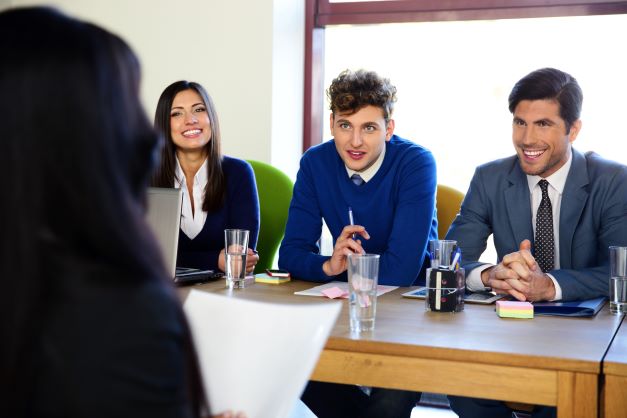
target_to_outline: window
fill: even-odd
[[[329,138],[328,111],[324,91],[334,77],[343,69],[370,68],[389,78],[397,86],[399,100],[395,109],[396,133],[432,149],[438,163],[438,181],[465,192],[476,166],[515,153],[511,143],[511,115],[507,108],[507,97],[514,83],[529,72],[542,67],[552,66],[571,73],[579,82],[584,92],[583,129],[574,146],[581,151],[594,150],[605,157],[627,163],[627,148],[619,124],[626,111],[627,88],[623,80],[627,73],[627,65],[622,53],[627,27],[627,2],[611,0],[430,0],[306,0],[305,96],[303,150]],[[481,260],[494,263],[495,253],[490,243]]]
[[[511,142],[511,115],[507,108],[507,98],[514,83],[530,71],[547,66],[561,69],[576,77],[584,93],[583,128],[574,146],[581,151],[593,150],[605,157],[627,163],[627,144],[620,129],[623,117],[627,112],[627,82],[627,60],[621,52],[627,35],[627,15],[609,15],[553,18],[362,25],[339,25],[326,27],[324,87],[344,68],[374,70],[390,79],[398,89],[398,100],[395,111],[396,133],[427,147],[433,152],[438,163],[438,181],[466,192],[476,165],[514,154]],[[328,106],[325,101],[321,127],[324,139],[329,139]]]

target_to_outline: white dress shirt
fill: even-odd
[[[176,173],[174,181],[174,187],[182,189],[183,201],[182,200],[181,220],[180,227],[182,232],[191,239],[194,239],[201,231],[204,226],[208,212],[203,211],[202,207],[205,193],[205,189],[208,181],[207,174],[207,161],[206,159],[194,177],[193,186],[194,211],[193,213],[190,195],[187,185],[186,177],[180,165],[178,158],[176,158]]]
[[[569,153],[567,162],[553,174],[545,178],[549,182],[548,193],[552,207],[555,250],[554,263],[554,269],[560,269],[559,244],[559,223],[562,195],[571,165],[572,161],[572,153]],[[537,211],[542,198],[541,187],[537,184],[543,177],[531,175],[527,175],[527,179],[530,192],[531,207],[532,213],[532,225],[535,237]],[[470,291],[478,291],[485,290],[481,277],[481,272],[494,265],[490,264],[485,264],[473,270],[467,277],[467,286]],[[553,282],[556,291],[554,300],[559,300],[563,297],[561,287],[557,281],[551,274],[547,274]]]

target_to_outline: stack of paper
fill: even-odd
[[[314,296],[323,296],[331,298],[348,298],[349,292],[349,286],[347,282],[333,281],[305,290],[294,292],[295,295]],[[398,288],[398,286],[378,285],[377,288],[377,296],[380,296]]]
[[[293,305],[266,303],[213,294],[192,290],[185,303],[184,309],[189,321],[200,363],[207,398],[213,414],[229,410],[245,412],[248,417],[287,417],[301,394],[314,368],[323,347],[341,309],[341,302],[327,302],[319,304]]]

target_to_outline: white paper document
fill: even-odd
[[[308,380],[341,309],[341,304],[333,302],[301,305],[268,303],[248,300],[191,290],[184,305],[184,309],[189,321],[199,359],[207,398],[213,414],[229,410],[245,412],[248,418],[260,418],[269,417],[284,418],[290,415]]]
[[[295,292],[294,295],[315,296],[328,296],[324,293],[331,294],[337,294],[341,298],[347,298],[349,291],[348,283],[339,281],[334,281],[301,291]],[[398,288],[398,286],[378,285],[377,288],[377,296],[387,293]],[[332,293],[327,292],[328,290],[336,288],[341,291],[342,295],[338,292]]]

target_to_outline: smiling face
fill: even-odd
[[[545,178],[554,173],[567,162],[571,151],[571,144],[576,138],[581,128],[581,121],[577,120],[571,125],[570,132],[566,133],[566,124],[559,114],[559,103],[554,100],[521,100],[513,111],[513,140],[522,170],[529,175],[536,175]]]
[[[206,154],[206,146],[211,139],[211,126],[209,116],[206,109],[206,106],[201,97],[195,90],[190,89],[179,92],[174,98],[170,114],[171,138],[179,151],[199,151]]]
[[[330,126],[338,154],[348,168],[355,171],[360,172],[373,165],[385,147],[385,142],[391,138],[394,128],[394,121],[390,119],[386,125],[382,108],[370,105],[360,109],[356,112],[351,114],[344,113],[330,114]]]

